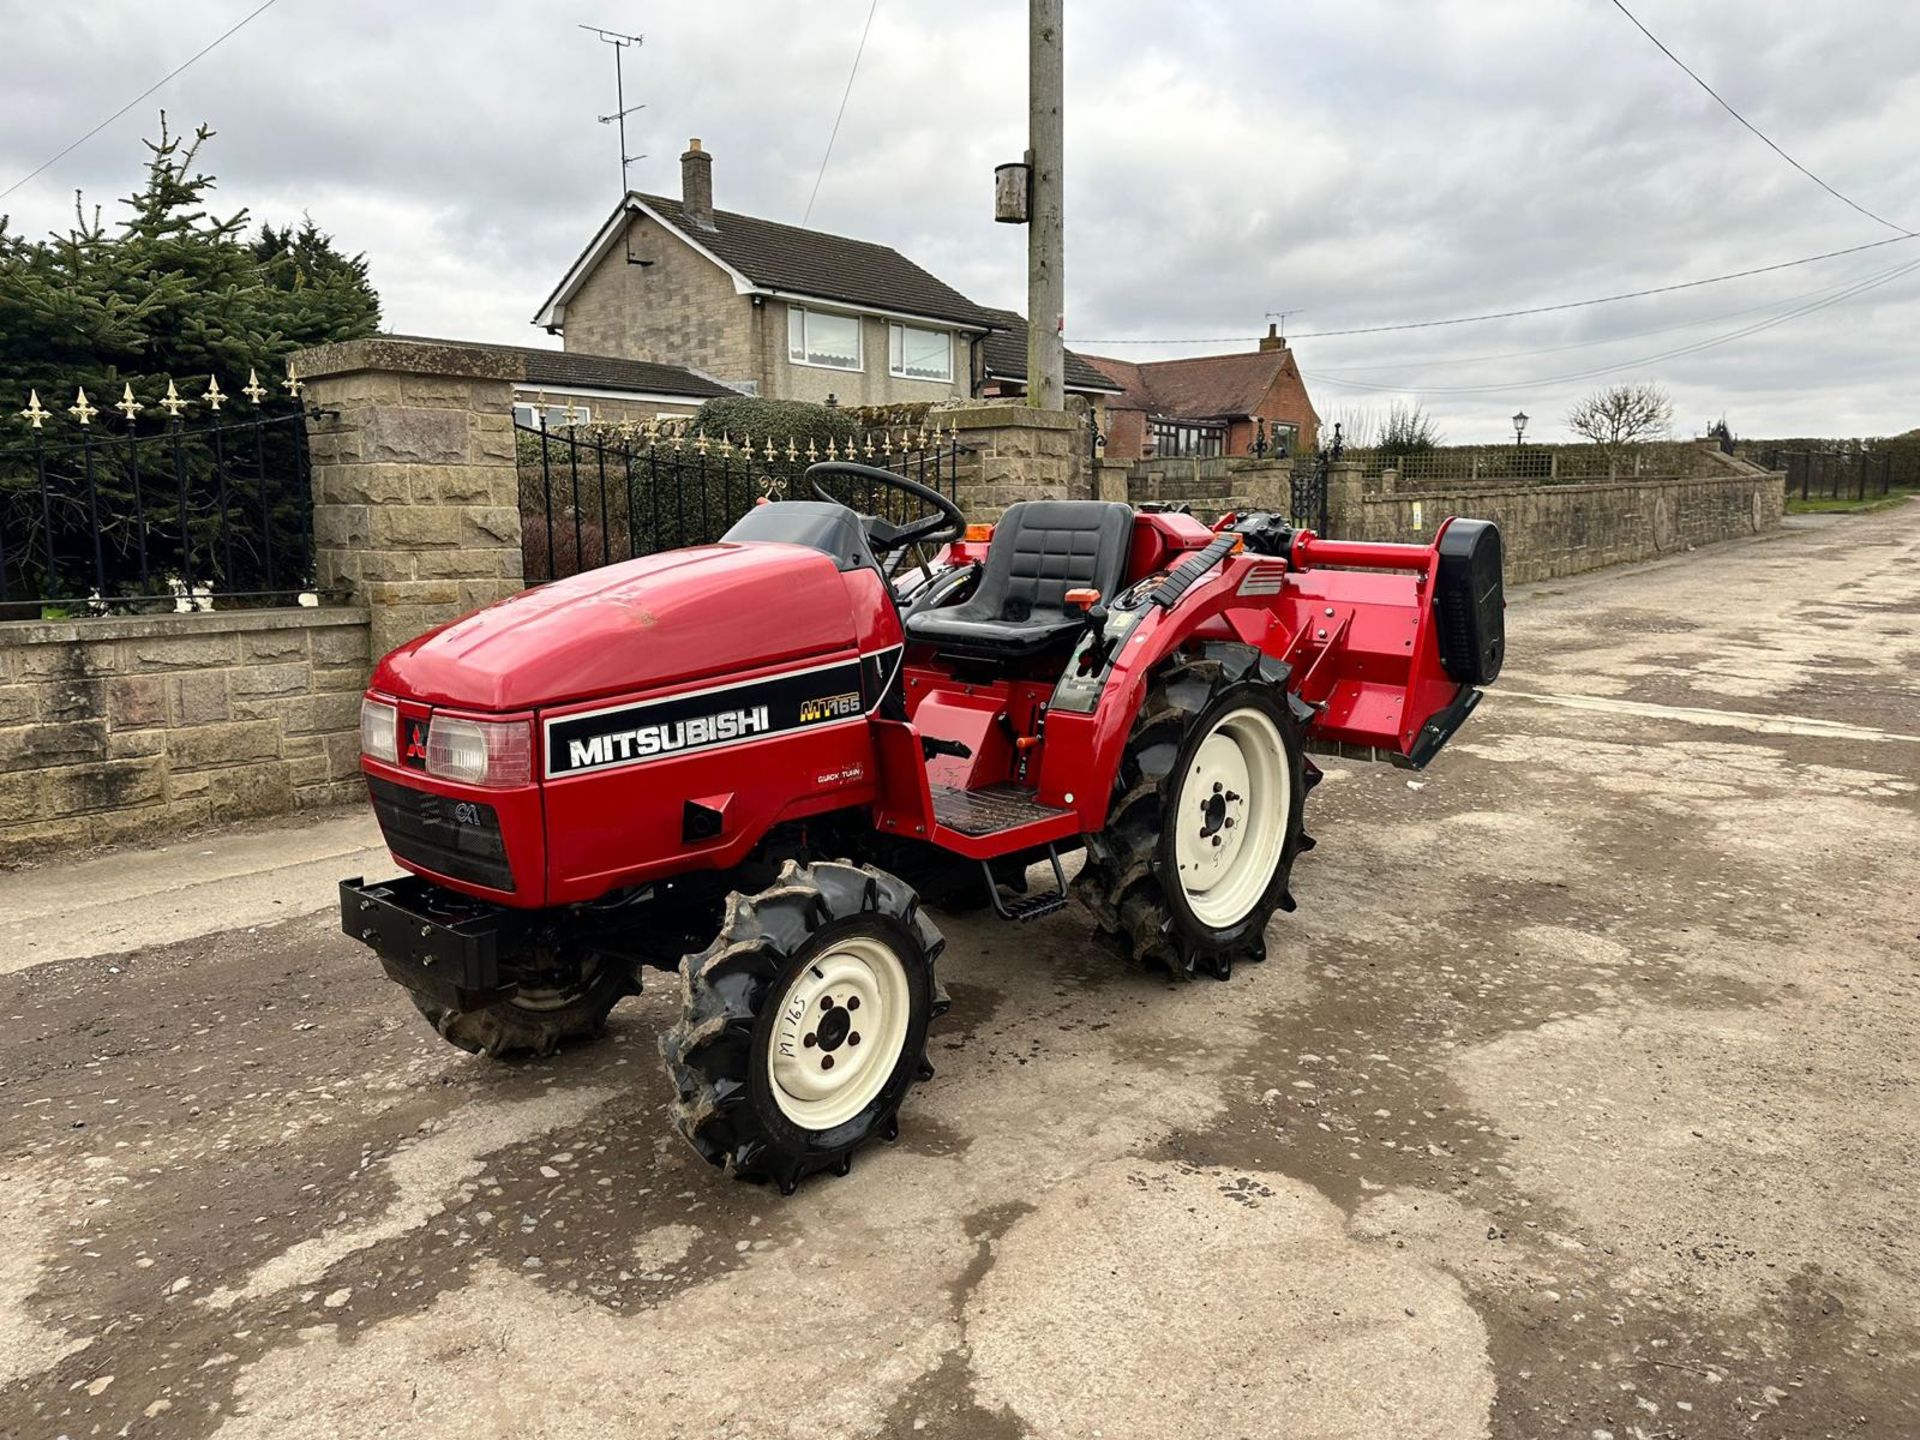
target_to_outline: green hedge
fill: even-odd
[[[707,400],[694,418],[693,427],[712,437],[727,435],[737,439],[744,434],[762,442],[769,436],[782,443],[790,436],[803,449],[809,439],[823,449],[829,440],[843,443],[859,433],[860,427],[855,417],[841,409],[807,402],[742,396]]]

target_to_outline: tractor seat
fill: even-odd
[[[1088,586],[1111,598],[1124,576],[1133,525],[1133,509],[1124,503],[1089,501],[1026,501],[1010,506],[996,525],[975,594],[963,604],[909,614],[904,624],[908,638],[957,656],[1016,661],[1068,641],[1084,627],[1082,614],[1065,606],[1066,591]]]

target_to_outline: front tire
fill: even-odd
[[[640,989],[630,967],[612,956],[589,951],[539,983],[523,984],[514,997],[474,1010],[457,1010],[414,991],[408,991],[417,1009],[446,1041],[467,1052],[501,1058],[522,1055],[545,1056],[567,1042],[598,1037],[615,1003]]]
[[[789,1194],[806,1175],[827,1169],[846,1174],[854,1151],[875,1137],[894,1138],[899,1108],[912,1085],[933,1073],[924,1058],[928,1025],[948,1005],[933,970],[944,939],[919,910],[918,896],[904,882],[873,867],[831,861],[804,866],[789,861],[776,884],[752,896],[732,895],[717,939],[682,963],[683,1015],[660,1042],[675,1094],[671,1122],[705,1159],[747,1181],[776,1183]]]
[[[1264,927],[1276,909],[1293,910],[1289,881],[1295,856],[1313,844],[1301,829],[1308,776],[1296,703],[1286,692],[1284,672],[1271,673],[1256,649],[1214,643],[1198,654],[1177,656],[1155,672],[1123,755],[1105,829],[1087,840],[1087,858],[1075,883],[1076,894],[1094,913],[1104,939],[1121,953],[1185,979],[1201,968],[1224,980],[1237,960],[1265,959]]]

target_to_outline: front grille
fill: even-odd
[[[373,806],[388,847],[396,857],[446,877],[510,893],[516,888],[495,809],[484,803],[454,799],[371,776],[367,777]]]

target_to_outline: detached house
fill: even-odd
[[[735,391],[777,398],[862,406],[1023,393],[1025,323],[1015,314],[979,306],[890,247],[713,208],[712,157],[694,138],[681,158],[682,197],[627,194],[535,315],[535,323],[562,336],[565,350],[689,369]],[[1122,388],[1106,376],[1070,355],[1067,388],[1100,399]]]
[[[1319,419],[1287,342],[1271,324],[1257,351],[1141,363],[1091,356],[1084,359],[1124,389],[1108,402],[1108,458],[1243,456],[1259,452],[1286,455],[1316,447]]]

